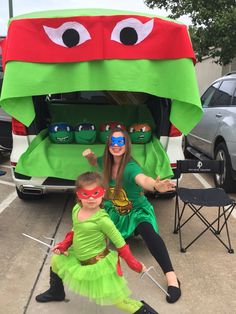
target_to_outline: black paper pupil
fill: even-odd
[[[137,42],[138,38],[138,37],[137,33],[135,29],[131,27],[126,27],[122,29],[120,33],[120,41],[125,45],[133,45]]]
[[[62,39],[65,45],[70,48],[70,47],[74,47],[75,46],[79,43],[80,39],[80,35],[79,35],[78,31],[77,31],[74,29],[68,29],[63,33],[62,38]]]

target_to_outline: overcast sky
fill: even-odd
[[[162,16],[167,16],[167,12],[163,10],[156,10],[158,9],[151,10],[145,5],[143,0],[12,0],[13,6],[13,16],[31,12],[35,11],[52,10],[58,9],[83,8],[104,8],[111,9],[126,10],[140,12],[147,12],[155,14]],[[0,36],[6,35],[7,31],[7,23],[9,16],[9,0],[0,0]],[[190,20],[186,17],[181,17],[180,21],[187,24],[190,24]]]

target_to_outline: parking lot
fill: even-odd
[[[6,175],[0,177],[0,240],[2,253],[0,257],[1,266],[0,279],[1,283],[0,294],[1,313],[8,314],[35,314],[40,313],[44,314],[55,313],[61,314],[66,313],[92,313],[119,314],[118,310],[108,307],[100,307],[79,296],[67,291],[67,302],[53,302],[49,304],[37,304],[34,299],[36,294],[43,291],[48,287],[50,258],[45,252],[43,246],[23,236],[23,232],[45,241],[43,236],[55,237],[56,241],[61,240],[66,232],[71,226],[70,214],[74,201],[73,194],[50,194],[41,200],[24,202],[17,198],[15,189],[12,183],[8,158],[1,160],[0,169],[7,171]],[[175,270],[181,282],[182,292],[182,298],[175,304],[168,304],[162,291],[151,282],[148,278],[140,279],[139,275],[133,272],[124,265],[124,272],[134,296],[149,303],[160,313],[166,314],[171,313],[205,313],[236,313],[236,305],[235,293],[236,287],[236,254],[231,254],[208,232],[185,253],[180,253],[178,236],[173,234],[174,212],[174,199],[161,199],[153,201],[161,234],[169,250]],[[129,239],[130,245],[135,255],[148,266],[154,265],[157,271],[156,280],[165,287],[165,280],[160,270],[146,248],[140,237]],[[210,177],[197,177],[193,176],[189,179],[183,179],[189,186],[198,187],[203,186],[208,187],[213,183]],[[230,226],[232,245],[236,250],[236,216],[235,211],[230,219]],[[186,241],[201,226],[197,220],[194,224],[187,228],[184,234]],[[231,194],[232,198],[236,198],[236,194]]]

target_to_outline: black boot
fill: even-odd
[[[158,312],[157,312],[151,307],[146,303],[144,301],[140,301],[144,304],[143,305],[139,310],[134,313],[135,314],[158,314]]]
[[[63,301],[65,298],[65,293],[63,284],[61,279],[57,274],[53,272],[51,268],[50,269],[50,287],[48,290],[41,294],[37,295],[35,299],[36,299],[37,302],[42,302],[59,301]]]

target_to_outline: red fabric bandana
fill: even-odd
[[[153,60],[160,59],[192,58],[195,63],[195,58],[188,32],[185,25],[152,17],[148,17],[133,15],[116,15],[112,16],[81,16],[62,18],[34,18],[11,21],[8,33],[4,56],[5,61],[14,60],[29,62],[42,62],[47,63],[70,62],[97,60],[120,59],[149,59]]]
[[[83,189],[81,188],[76,191],[76,194],[79,199],[89,199],[91,197],[95,199],[96,199],[103,196],[105,193],[105,189],[103,187],[99,186],[91,190]]]

